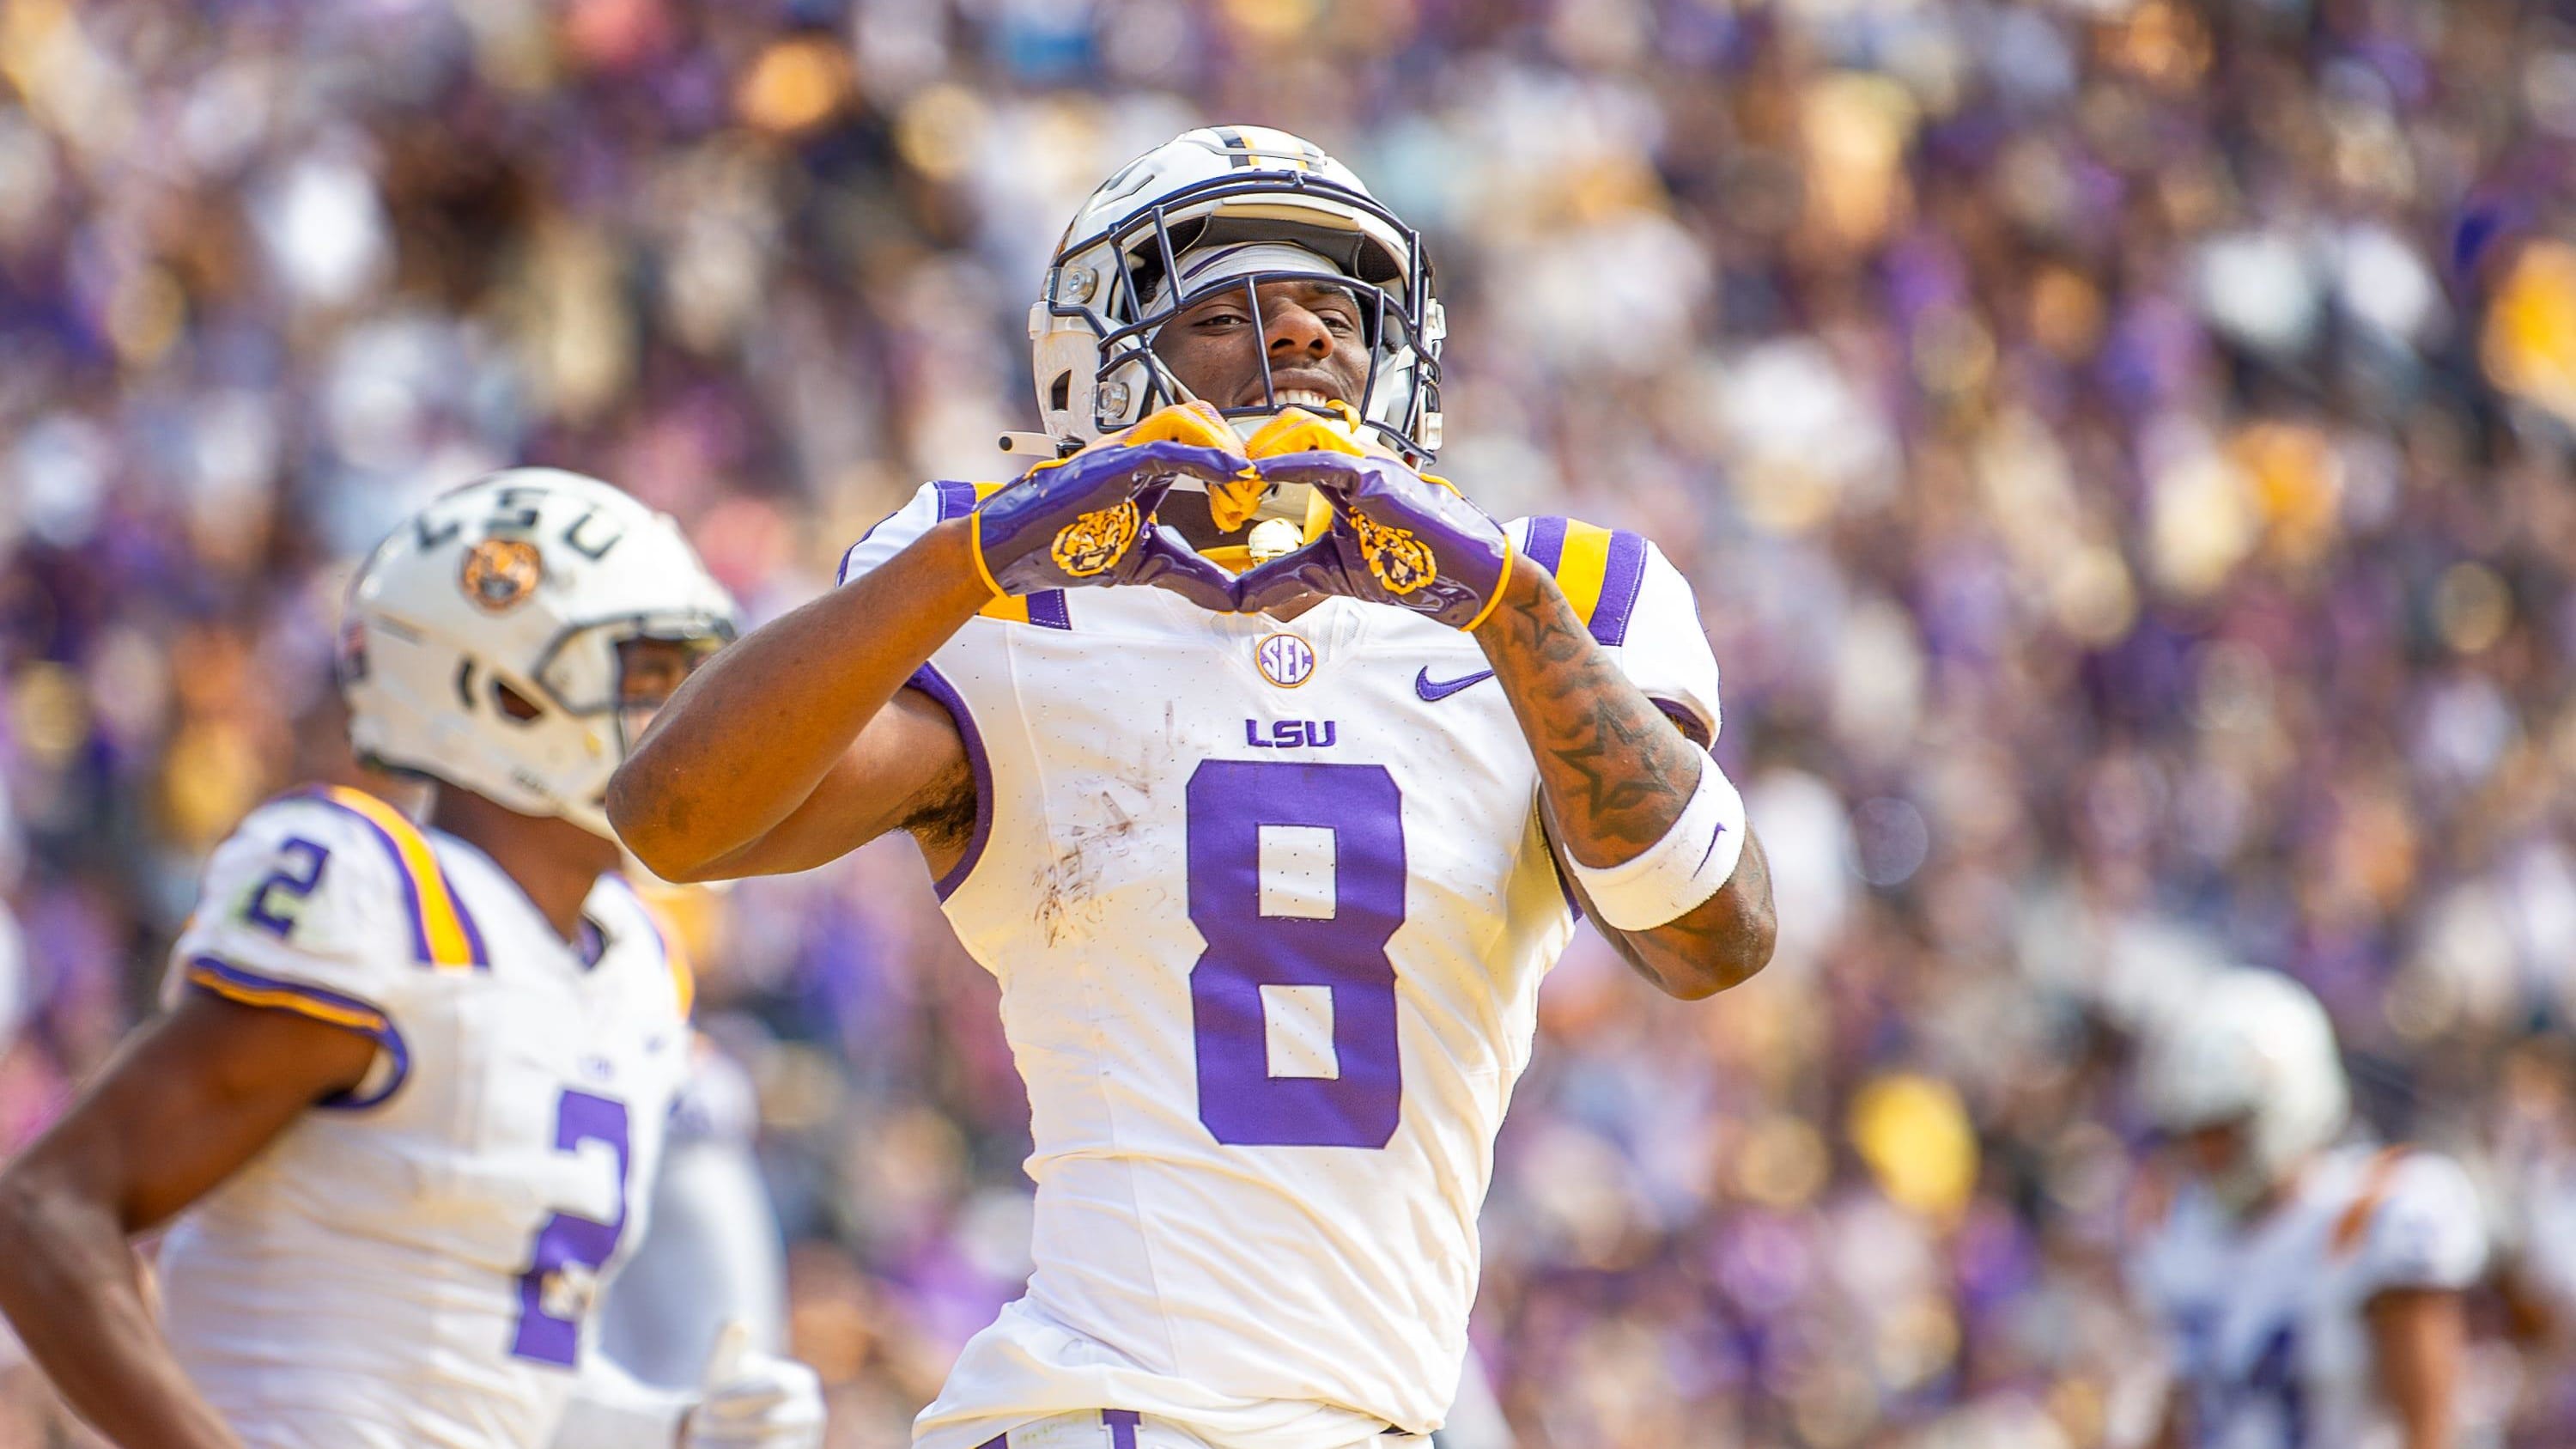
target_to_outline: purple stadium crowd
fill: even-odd
[[[2499,0],[826,0],[0,1],[0,892],[22,937],[17,1041],[0,1056],[0,1154],[38,1132],[151,999],[206,850],[264,796],[314,774],[353,780],[328,675],[338,594],[357,553],[430,493],[514,461],[592,471],[678,516],[755,620],[827,588],[841,548],[928,477],[1001,477],[994,436],[1032,419],[1022,319],[1064,218],[1122,160],[1196,123],[1257,121],[1315,137],[1428,234],[1450,316],[1443,472],[1499,516],[1560,511],[1652,535],[1693,580],[1726,680],[1723,759],[1772,855],[1783,943],[1763,977],[1702,1005],[1663,999],[1585,934],[1544,991],[1542,1039],[1500,1145],[1475,1346],[1527,1446],[2076,1449],[2137,1443],[2156,1415],[2156,1343],[2123,1292],[2146,1130],[2124,1081],[2134,1025],[2222,962],[2287,969],[2331,1008],[2371,1128],[2459,1154],[2486,1192],[2499,1269],[2476,1301],[2472,1445],[2559,1445],[2576,1426],[2576,700],[2576,25]],[[887,1447],[1026,1270],[1026,1110],[984,978],[948,937],[912,847],[897,839],[818,872],[679,900],[701,970],[701,1019],[759,1083],[762,1156],[790,1244],[795,1347],[832,1386],[836,1444]],[[0,1447],[68,1442],[31,1374],[0,1369]]]

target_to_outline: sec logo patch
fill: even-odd
[[[1279,632],[1265,636],[1256,644],[1255,654],[1257,666],[1265,678],[1275,685],[1285,688],[1295,688],[1306,682],[1313,674],[1317,661],[1316,653],[1307,641],[1293,633]]]

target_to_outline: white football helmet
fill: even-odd
[[[379,544],[351,585],[341,635],[338,678],[349,707],[351,741],[361,759],[472,791],[522,814],[561,817],[614,841],[603,803],[609,779],[633,741],[622,694],[620,644],[637,639],[665,640],[709,653],[734,636],[734,602],[706,570],[674,521],[599,480],[554,469],[520,468],[491,475],[435,499]]]
[[[1430,460],[1440,443],[1438,360],[1446,325],[1418,235],[1372,197],[1357,176],[1314,145],[1283,130],[1225,125],[1189,131],[1121,167],[1088,198],[1064,234],[1029,319],[1036,391],[1047,434],[1067,452],[1190,397],[1150,350],[1156,332],[1185,306],[1219,289],[1246,289],[1267,281],[1304,277],[1357,286],[1373,358],[1363,397],[1353,400],[1360,417],[1416,466]],[[1165,285],[1193,249],[1262,242],[1301,246],[1337,270],[1235,271],[1193,289]],[[1274,397],[1268,406],[1228,411],[1265,418],[1279,410]]]
[[[2210,1187],[2234,1207],[2250,1204],[2272,1188],[2309,1155],[2333,1142],[2348,1121],[2349,1091],[2330,1022],[2317,998],[2286,975],[2264,970],[2232,969],[2219,972],[2178,999],[2170,1014],[2149,1033],[2140,1068],[2141,1097],[2157,1126],[2177,1135],[2217,1125],[2240,1124],[2245,1132],[2245,1154]]]

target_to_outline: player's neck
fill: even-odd
[[[2286,1170],[2260,1193],[2245,1204],[2238,1214],[2241,1222],[2249,1226],[2266,1220],[2296,1197],[2311,1165],[2310,1160],[2304,1159]]]
[[[616,845],[577,825],[559,818],[526,816],[467,791],[443,787],[435,793],[429,824],[483,852],[509,876],[565,941],[576,939],[583,906],[599,876],[617,867],[620,858]]]

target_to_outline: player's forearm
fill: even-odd
[[[1514,569],[1502,601],[1475,631],[1537,759],[1544,794],[1574,858],[1587,866],[1610,866],[1631,859],[1672,829],[1699,777],[1699,751],[1601,649],[1547,571],[1524,564]]]
[[[881,567],[752,632],[701,666],[674,696],[610,784],[608,811],[622,838],[645,864],[669,878],[683,879],[753,844],[800,807],[919,666],[992,597],[973,564],[965,520],[938,525]]]
[[[1635,684],[1595,640],[1545,570],[1515,568],[1502,602],[1474,633],[1493,667],[1538,762],[1543,802],[1558,845],[1580,864],[1600,869],[1633,861],[1673,829],[1698,786],[1706,756]],[[1775,935],[1767,871],[1759,847],[1748,840],[1734,874],[1718,893],[1665,924],[1626,932],[1601,925],[1632,963],[1671,994],[1699,998],[1738,983],[1767,963]]]
[[[2381,1389],[2399,1423],[2405,1449],[2452,1449],[2460,1363],[2465,1353],[2466,1327],[2460,1295],[2451,1291],[2418,1289],[2386,1291],[2371,1300],[2364,1310]]]
[[[113,1444],[176,1449],[238,1449],[239,1442],[190,1383],[171,1355],[150,1308],[135,1257],[110,1209],[47,1180],[39,1164],[24,1163],[0,1179],[0,1307],[35,1362],[75,1411]]]

